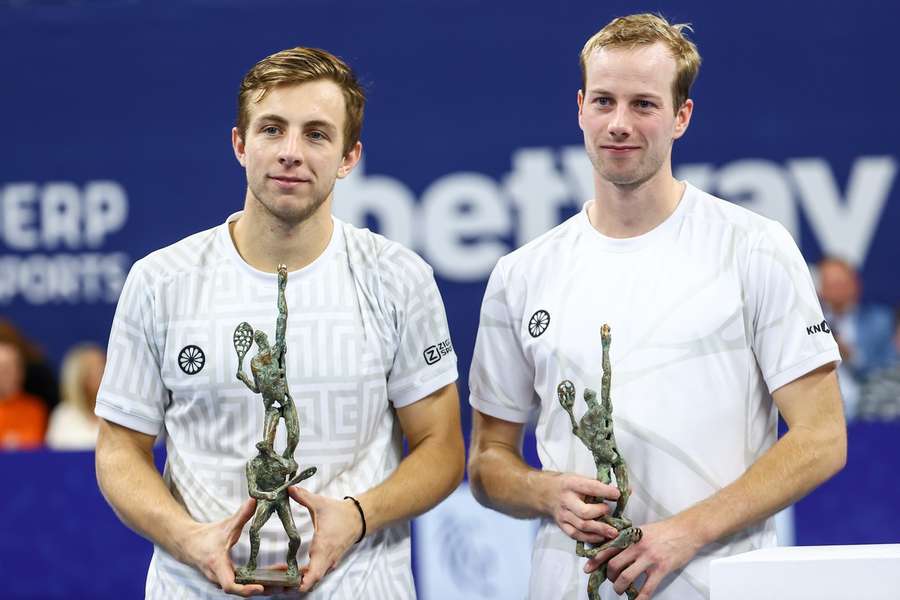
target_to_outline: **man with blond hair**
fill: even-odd
[[[672,25],[657,15],[643,14],[616,18],[587,42],[581,54],[582,85],[577,94],[578,120],[594,173],[594,196],[577,215],[497,262],[486,289],[470,379],[474,426],[468,471],[473,491],[481,503],[514,516],[542,518],[533,556],[530,599],[584,598],[588,574],[606,563],[608,580],[601,595],[637,587],[640,599],[697,600],[709,597],[709,564],[712,559],[776,544],[772,514],[802,497],[844,465],[847,441],[834,367],[841,358],[828,330],[809,329],[824,320],[808,270],[792,238],[781,225],[719,199],[672,177],[671,147],[688,129],[694,105],[688,95],[701,61],[695,45],[685,37],[686,25]],[[640,541],[624,549],[609,549],[586,561],[575,554],[576,541],[596,546],[615,536],[617,530],[597,519],[611,512],[607,503],[619,498],[616,487],[598,482],[591,454],[572,433],[570,420],[557,399],[557,385],[569,378],[578,390],[601,388],[601,325],[611,326],[611,395],[617,446],[628,465],[632,494],[624,514],[644,531]],[[537,411],[536,435],[543,469],[532,469],[522,459],[522,428]],[[780,411],[790,430],[776,443],[776,419]]]
[[[346,177],[360,160],[364,94],[348,65],[323,50],[298,47],[273,54],[255,65],[241,83],[237,124],[232,131],[233,150],[248,177],[243,211],[230,215],[222,225],[186,238],[137,262],[127,277],[110,334],[108,363],[95,409],[102,422],[96,451],[99,487],[124,523],[155,544],[147,579],[147,599],[220,598],[274,593],[277,589],[235,584],[234,567],[246,563],[250,551],[249,536],[241,531],[254,512],[256,500],[249,499],[244,465],[255,456],[265,420],[264,407],[235,376],[239,361],[232,345],[234,328],[244,319],[269,332],[276,330],[277,264],[290,271],[285,294],[291,317],[286,332],[285,374],[299,415],[301,439],[292,459],[302,468],[316,466],[316,476],[289,490],[295,522],[303,540],[299,553],[303,579],[299,589],[310,598],[413,598],[409,520],[439,502],[457,486],[465,466],[455,379],[457,372],[443,306],[430,268],[414,253],[384,238],[335,219],[331,213],[335,179]],[[274,520],[260,530],[260,566],[283,561],[289,538]],[[153,466],[152,445],[164,429],[168,462],[162,478]],[[287,445],[282,427],[274,441],[279,453]],[[402,455],[402,436],[407,437],[409,453]]]

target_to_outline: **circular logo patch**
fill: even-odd
[[[530,335],[535,338],[538,337],[544,333],[548,327],[550,322],[550,314],[545,310],[538,310],[531,317],[528,324],[528,330]]]
[[[202,370],[205,364],[205,355],[201,348],[195,345],[188,345],[181,350],[178,357],[178,362],[180,367],[185,374],[192,375],[197,373]]]

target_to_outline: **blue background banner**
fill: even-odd
[[[364,161],[336,190],[335,211],[339,217],[370,226],[416,249],[435,268],[460,361],[463,399],[485,281],[496,259],[576,212],[592,193],[591,173],[576,120],[576,92],[580,84],[578,54],[585,40],[614,16],[643,10],[660,11],[675,22],[691,22],[704,61],[692,95],[696,104],[690,129],[674,150],[675,175],[786,224],[810,263],[827,253],[842,256],[862,270],[865,300],[892,305],[900,303],[898,153],[900,78],[896,77],[898,4],[887,2],[815,2],[710,3],[693,0],[655,2],[420,1],[368,2],[193,0],[154,3],[139,0],[19,1],[0,5],[0,107],[4,116],[0,162],[0,312],[41,345],[55,364],[74,343],[89,339],[105,344],[118,294],[131,263],[153,250],[220,223],[243,204],[245,178],[229,146],[242,74],[262,57],[291,45],[322,46],[349,61],[366,85],[369,97],[363,133]],[[797,506],[798,543],[896,542],[900,536],[897,487],[890,475],[900,466],[896,443],[898,424],[853,424],[848,470]],[[90,488],[90,459],[39,454],[2,457],[5,480],[26,496],[3,494],[2,521],[13,529],[1,535],[0,564],[8,564],[17,541],[47,527],[54,535],[43,539],[63,561],[86,559],[87,536],[111,550],[125,532],[94,490],[64,499],[63,471],[76,470]],[[67,575],[36,549],[16,572]],[[91,524],[83,529],[52,529],[64,515]],[[464,403],[464,428],[469,431],[469,412]],[[111,597],[98,587],[93,597]]]

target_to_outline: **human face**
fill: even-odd
[[[279,86],[270,90],[260,102],[251,102],[249,106],[249,121],[245,138],[241,138],[236,128],[231,131],[235,155],[247,172],[248,188],[245,209],[249,212],[263,211],[289,226],[302,223],[314,215],[328,202],[325,210],[330,212],[330,199],[336,179],[345,177],[359,160],[362,146],[358,143],[343,156],[343,129],[346,116],[344,98],[339,85],[329,80],[317,80],[299,84]]]
[[[588,58],[585,71],[585,90],[578,93],[579,123],[584,135],[585,147],[598,178],[620,187],[635,188],[658,176],[671,176],[671,149],[674,140],[681,137],[689,124],[693,103],[689,99],[675,112],[673,104],[672,85],[676,72],[676,62],[662,42],[630,49],[620,48],[601,48]]]
[[[859,296],[859,288],[857,274],[842,263],[832,260],[825,260],[819,267],[820,289],[820,295],[823,301],[830,309],[841,313],[847,311],[855,305]]]
[[[0,342],[0,401],[20,391],[21,391],[24,373],[21,357],[16,347],[11,344]]]

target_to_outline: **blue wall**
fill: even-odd
[[[496,258],[576,211],[590,195],[590,174],[575,117],[579,51],[585,39],[614,16],[638,10],[661,11],[673,20],[692,22],[704,62],[692,95],[697,105],[689,132],[674,148],[675,173],[713,192],[783,221],[812,263],[825,252],[846,256],[862,270],[867,301],[900,303],[900,246],[894,236],[900,222],[898,79],[895,25],[900,5],[888,2],[838,3],[660,1],[640,6],[630,2],[436,1],[363,2],[186,0],[179,2],[88,0],[80,2],[13,2],[0,7],[0,107],[4,116],[0,140],[0,314],[10,317],[57,362],[68,346],[88,338],[105,344],[119,288],[131,262],[192,232],[217,225],[242,205],[244,178],[229,145],[239,80],[250,66],[269,53],[298,44],[324,47],[347,59],[367,84],[369,100],[363,133],[364,163],[337,191],[335,209],[340,216],[367,223],[416,248],[436,268],[462,370],[462,397],[486,278]],[[841,476],[798,506],[797,531],[800,543],[892,542],[900,539],[896,510],[897,424],[851,427],[850,466]],[[2,504],[2,522],[14,513],[19,526],[41,517],[30,506],[43,506],[51,521],[64,513],[86,526],[58,532],[55,543],[68,545],[60,560],[86,555],[84,535],[108,545],[125,534],[95,492],[83,491],[82,502],[65,502],[60,470],[79,473],[90,488],[89,460],[41,453],[1,460],[26,495]],[[10,543],[28,529],[0,536],[0,565],[13,552]],[[41,570],[62,578],[61,568],[41,559]]]

